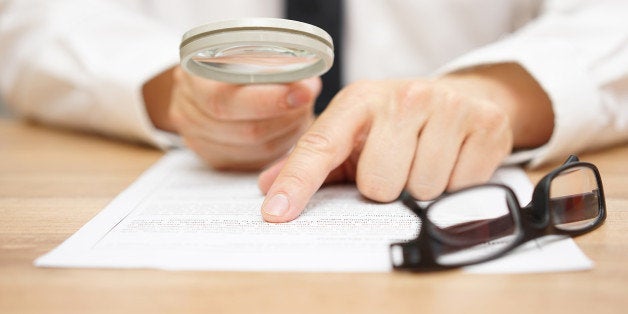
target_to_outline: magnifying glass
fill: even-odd
[[[245,18],[215,22],[194,28],[185,33],[180,44],[180,56],[183,69],[195,75],[214,80],[238,84],[261,83],[286,83],[324,74],[332,67],[334,56],[333,40],[330,35],[320,28],[309,24],[291,20],[272,18]]]

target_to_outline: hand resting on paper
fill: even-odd
[[[263,219],[270,222],[286,222],[298,217],[313,194],[326,182],[355,181],[360,192],[366,197],[379,202],[394,201],[405,187],[418,199],[429,200],[444,192],[487,181],[503,159],[516,147],[535,147],[548,141],[553,129],[553,114],[550,101],[542,89],[524,69],[514,64],[502,64],[449,75],[434,80],[414,79],[357,82],[346,87],[335,97],[322,114],[299,140],[292,152],[260,175],[259,186],[266,195],[262,208]]]

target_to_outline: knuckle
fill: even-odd
[[[226,114],[221,102],[217,101],[216,96],[215,98],[212,94],[208,94],[205,101],[204,102],[204,111],[211,117],[217,120],[226,120]]]
[[[226,84],[217,83],[208,91],[204,91],[203,100],[202,98],[201,107],[206,114],[211,117],[217,120],[225,120],[228,118],[226,109],[225,111],[224,101],[220,95],[228,95],[229,91],[227,89]]]
[[[175,106],[171,106],[169,112],[168,110],[168,115],[170,120],[177,129],[180,129],[187,125],[187,119],[186,117],[182,112],[178,105],[173,105]]]
[[[168,113],[168,117],[178,132],[182,132],[186,133],[187,131],[199,129],[199,125],[203,124],[203,120],[201,116],[193,114],[193,112],[195,109],[194,104],[191,103],[178,101],[173,103],[170,107]]]
[[[509,119],[505,111],[500,109],[495,106],[491,105],[484,105],[482,108],[478,126],[482,130],[488,133],[491,132],[497,135],[508,129],[510,124]]]
[[[249,122],[242,126],[240,133],[244,143],[252,144],[256,144],[261,142],[265,139],[265,135],[268,133],[268,129],[259,122],[255,121],[253,122]]]
[[[424,100],[431,98],[434,92],[434,86],[429,82],[421,80],[413,80],[405,85],[404,87],[399,90],[399,95],[401,99],[405,101],[412,102]]]
[[[439,105],[439,110],[440,110],[452,116],[467,116],[469,112],[471,100],[469,97],[450,87],[434,84],[434,87],[431,96]]]
[[[430,103],[433,98],[436,91],[432,83],[420,80],[414,80],[408,83],[404,87],[399,89],[397,97],[398,99],[397,103],[399,107],[406,110],[424,106]]]
[[[402,121],[410,117],[414,117],[418,115],[424,116],[429,115],[432,110],[433,100],[437,91],[434,88],[434,84],[421,80],[414,80],[405,84],[396,90],[396,94],[394,96],[394,101],[389,101],[388,115],[396,120]]]
[[[360,105],[367,104],[373,102],[374,92],[378,90],[374,85],[374,81],[366,80],[360,80],[350,84],[344,88],[339,92],[337,97],[342,99],[342,101],[334,102],[334,104],[343,104],[352,106],[355,105]]]
[[[336,152],[336,148],[333,141],[329,135],[322,132],[311,131],[304,133],[297,143],[296,148],[302,150],[319,155],[333,156]]]
[[[307,189],[314,185],[315,179],[303,166],[297,165],[292,165],[291,169],[285,169],[281,176],[282,181],[284,186],[289,186],[293,189]]]
[[[359,80],[350,84],[345,88],[343,90],[345,93],[350,94],[363,95],[365,94],[372,89],[372,86],[374,82],[370,80]]]
[[[172,76],[173,79],[175,84],[182,84],[185,79],[185,73],[180,66],[178,66],[173,69]]]

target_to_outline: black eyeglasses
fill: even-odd
[[[393,268],[399,270],[422,271],[442,270],[476,264],[500,257],[527,241],[550,234],[576,236],[589,232],[602,225],[606,217],[605,200],[599,170],[592,164],[578,161],[578,157],[571,155],[565,163],[542,178],[534,189],[531,203],[522,208],[513,191],[508,186],[497,184],[487,184],[466,188],[440,197],[425,207],[425,202],[417,201],[407,192],[402,193],[401,201],[421,219],[421,229],[416,239],[407,242],[390,244],[390,252]]]

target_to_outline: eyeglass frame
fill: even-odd
[[[521,206],[516,195],[510,187],[502,184],[490,183],[472,186],[442,195],[426,206],[421,206],[408,191],[403,191],[400,198],[404,205],[421,219],[421,226],[418,235],[413,240],[390,244],[390,256],[393,269],[416,272],[424,272],[446,270],[477,264],[496,259],[507,254],[528,241],[548,235],[563,235],[574,237],[590,232],[600,227],[604,222],[607,216],[605,199],[601,176],[598,169],[594,164],[580,161],[576,155],[570,155],[564,163],[541,178],[534,188],[531,200],[527,205]],[[437,263],[433,248],[434,241],[439,241],[432,236],[438,228],[427,216],[430,207],[441,199],[450,197],[451,195],[485,187],[497,187],[505,190],[510,213],[515,227],[521,229],[516,238],[512,243],[501,249],[498,253],[462,263],[447,264],[445,265]],[[599,213],[594,222],[582,229],[570,230],[556,228],[550,207],[550,189],[552,180],[569,168],[585,167],[592,170],[596,179],[598,195],[598,203]],[[403,255],[403,261],[401,265],[396,265],[395,249],[400,247]],[[411,247],[415,252],[407,250]],[[412,252],[416,255],[409,256]]]

